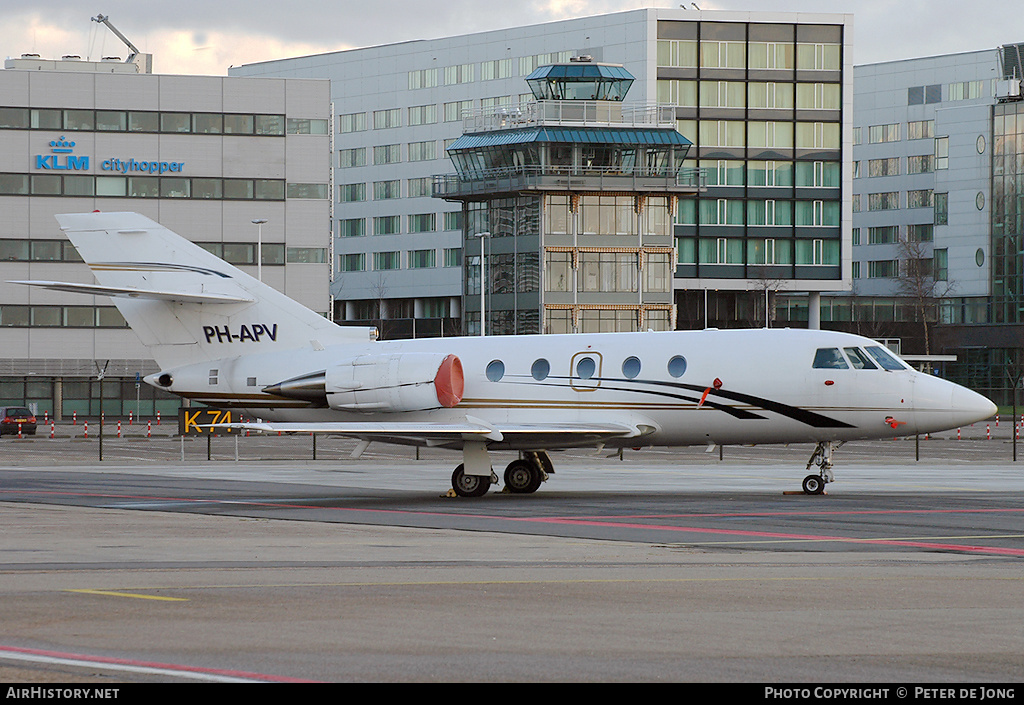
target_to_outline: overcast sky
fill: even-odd
[[[290,3],[226,0],[96,0],[88,4],[77,0],[0,0],[0,54],[13,57],[32,52],[49,59],[72,53],[91,60],[113,55],[125,58],[128,50],[107,28],[89,19],[102,11],[143,52],[153,53],[155,73],[227,75],[228,66],[400,41],[442,37],[646,7],[678,7],[680,3],[655,0],[515,0],[506,3],[483,0],[294,0]],[[715,0],[696,0],[701,9],[852,13],[854,17],[855,64],[993,48],[1001,44],[1024,42],[1024,30],[1015,3],[1004,0]]]

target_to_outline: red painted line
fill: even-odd
[[[257,680],[272,682],[284,682],[295,683],[311,681],[283,676],[279,676],[228,669],[217,669],[198,667],[192,667],[180,665],[104,656],[26,648],[4,645],[0,645],[0,656],[4,653],[31,655],[51,658],[70,659],[85,661],[102,664],[160,669],[180,672],[184,674],[191,673]]]
[[[889,514],[896,515],[926,514],[989,513],[1024,513],[1024,508],[1009,508],[987,509],[975,508],[977,509],[933,509],[911,510],[857,510],[750,512],[698,513],[647,514],[633,515],[616,515],[616,517],[625,519],[634,518],[659,519],[686,518],[734,518],[757,517],[788,517],[833,516],[881,515]],[[599,520],[603,517],[565,517],[566,520],[593,519]]]
[[[207,504],[231,504],[273,508],[311,509],[420,516],[452,517],[589,526],[608,528],[632,528],[653,531],[696,533],[823,542],[858,543],[992,554],[1024,557],[1024,549],[982,547],[959,544],[946,544],[886,539],[857,539],[838,536],[794,534],[694,527],[667,526],[654,524],[624,523],[616,519],[633,517],[627,516],[598,520],[582,518],[550,517],[505,517],[481,514],[455,514],[436,512],[322,506],[245,500],[239,501],[211,499],[177,498],[96,493],[77,493],[29,490],[0,490],[0,494],[34,494],[90,497]],[[1009,508],[1005,509],[907,510],[878,510],[819,512],[735,513],[664,515],[664,518],[706,518],[773,516],[795,516],[877,514],[981,513],[1020,512],[1024,510]],[[643,518],[659,518],[657,514]]]
[[[544,523],[638,529],[687,533],[709,534],[755,538],[773,538],[802,541],[853,543],[899,546],[945,550],[988,553],[999,555],[1024,556],[1024,549],[985,547],[957,544],[946,544],[894,539],[861,539],[827,535],[792,534],[786,533],[694,527],[665,526],[654,524],[641,524],[565,519],[536,519],[535,521]]]

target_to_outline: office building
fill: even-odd
[[[1022,263],[1021,163],[1024,104],[1021,100],[1020,44],[994,49],[857,66],[854,70],[853,143],[852,290],[821,297],[822,326],[856,332],[887,341],[905,355],[956,355],[943,374],[1008,405],[1008,380],[1022,368],[1024,267]],[[806,318],[806,298],[792,297],[780,303],[779,319],[796,323]]]
[[[331,308],[328,288],[330,215],[328,154],[330,110],[329,89],[326,81],[141,74],[140,65],[114,61],[86,62],[74,57],[53,61],[27,56],[8,60],[0,74],[0,202],[4,216],[0,230],[0,404],[28,404],[42,416],[96,415],[101,410],[98,377],[105,377],[103,411],[113,415],[171,413],[181,402],[136,381],[156,369],[143,347],[108,298],[58,292],[4,283],[12,280],[95,281],[57,226],[54,214],[97,210],[141,212],[256,276],[259,268],[265,281],[327,316]],[[256,256],[262,250],[262,267],[257,267]]]
[[[335,278],[332,287],[337,320],[379,324],[383,336],[444,335],[473,328],[471,305],[479,275],[477,232],[492,231],[503,213],[488,213],[486,222],[468,222],[460,203],[432,198],[434,178],[453,172],[448,149],[474,130],[474,121],[529,114],[536,99],[525,81],[535,69],[588,55],[595,63],[620,65],[636,79],[622,103],[623,111],[669,106],[677,131],[693,143],[688,159],[704,178],[696,198],[676,198],[673,229],[675,261],[671,287],[676,327],[764,325],[769,302],[780,292],[809,292],[810,297],[850,287],[852,19],[849,15],[642,9],[621,13],[253,64],[231,69],[231,75],[330,78],[334,113]],[[537,285],[547,295],[559,280],[544,262]],[[553,320],[537,323],[541,331],[567,328]],[[570,262],[575,277],[582,277],[577,257]]]

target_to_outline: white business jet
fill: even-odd
[[[532,493],[555,471],[548,452],[557,449],[815,442],[816,448],[806,468],[819,467],[802,481],[805,493],[820,494],[832,480],[833,450],[846,441],[930,433],[970,424],[996,413],[991,401],[961,386],[913,370],[873,339],[820,330],[772,329],[472,337],[377,341],[374,328],[338,326],[141,214],[99,213],[57,215],[58,222],[93,272],[99,284],[31,281],[19,283],[110,297],[162,369],[144,380],[153,386],[214,407],[238,410],[265,421],[246,426],[270,432],[333,433],[369,441],[462,449],[463,461],[452,474],[452,488],[460,496],[482,496],[499,480],[492,469],[492,451],[520,451],[504,472],[504,486],[513,493]]]

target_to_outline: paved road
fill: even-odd
[[[1024,521],[1024,472],[1010,462],[993,460],[1008,449],[1004,441],[930,441],[918,463],[911,442],[849,445],[839,453],[836,482],[823,497],[795,495],[810,448],[725,448],[723,458],[697,450],[626,452],[622,459],[559,453],[556,475],[534,496],[513,496],[494,491],[478,501],[444,497],[455,454],[425,454],[416,462],[410,449],[383,449],[362,458],[311,461],[155,459],[145,444],[133,459],[54,465],[58,447],[33,442],[31,460],[0,471],[0,616],[4,624],[0,677],[7,681],[111,682],[216,679],[270,680],[503,681],[965,682],[996,683],[1024,680]]]

